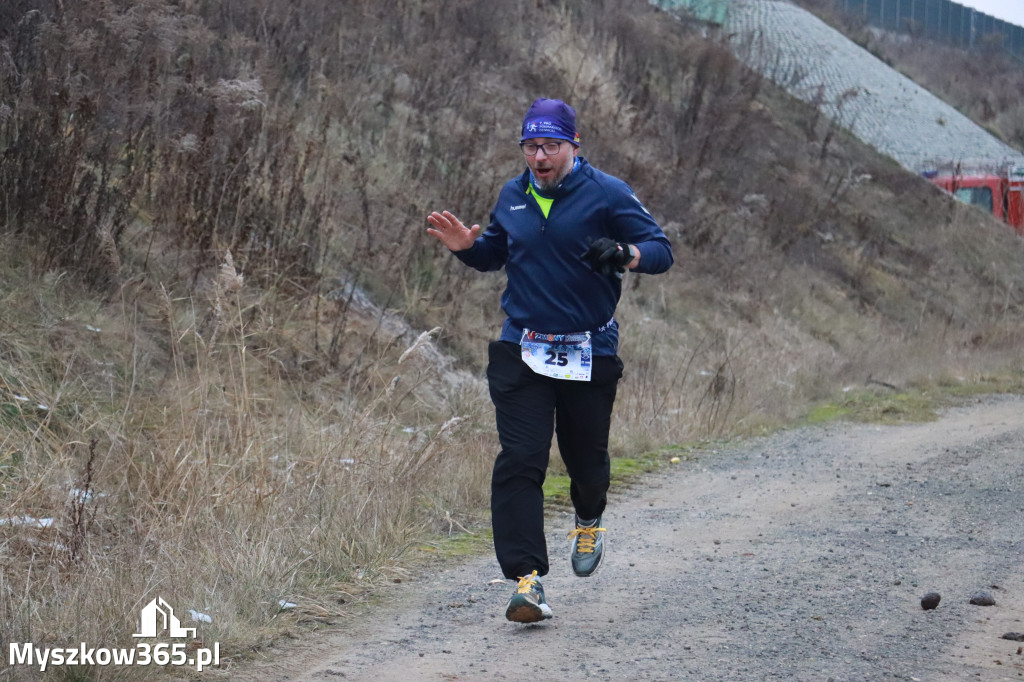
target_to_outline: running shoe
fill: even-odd
[[[575,529],[569,533],[567,537],[571,538],[571,560],[573,571],[577,577],[589,577],[597,571],[603,561],[604,549],[604,536],[606,529],[600,526],[600,517],[590,522],[582,521],[577,516]]]
[[[516,591],[510,599],[505,612],[506,618],[510,621],[521,623],[533,623],[552,618],[552,611],[545,601],[544,590],[537,576],[537,571],[535,569],[530,575],[519,578]]]

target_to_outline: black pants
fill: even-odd
[[[547,574],[549,565],[545,538],[542,485],[546,475],[553,432],[557,435],[559,449],[571,480],[570,493],[577,515],[584,519],[595,519],[604,512],[610,479],[608,440],[612,409],[623,366],[618,357],[594,357],[590,382],[560,380],[536,374],[521,359],[519,344],[495,341],[490,343],[487,373],[490,395],[495,407],[497,427],[501,449],[493,468],[491,501],[493,534],[497,559],[505,577],[512,579],[530,574],[534,569],[542,576]]]

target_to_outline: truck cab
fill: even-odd
[[[1008,168],[1005,172],[970,172],[924,173],[925,177],[964,203],[976,206],[1013,227],[1018,233],[1024,236],[1024,166]]]
[[[1008,176],[1007,197],[1007,222],[1016,229],[1018,233],[1024,236],[1024,166],[1019,166],[1010,169]]]

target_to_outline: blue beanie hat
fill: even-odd
[[[532,103],[523,120],[521,141],[538,137],[542,137],[566,140],[579,147],[579,136],[576,130],[576,111],[561,100],[538,98]]]

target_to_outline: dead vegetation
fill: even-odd
[[[217,3],[113,0],[96,4],[17,1],[0,7],[0,520],[0,641],[112,645],[131,641],[140,608],[154,596],[210,616],[199,635],[236,656],[298,622],[331,619],[370,585],[397,577],[433,533],[479,527],[496,441],[481,373],[485,341],[496,332],[502,277],[463,269],[424,235],[424,215],[440,206],[482,222],[502,182],[520,169],[515,142],[521,114],[536,95],[563,97],[578,106],[585,155],[597,166],[627,178],[675,242],[677,265],[666,277],[629,279],[620,313],[626,374],[614,419],[614,454],[627,455],[703,436],[750,434],[786,422],[844,386],[877,378],[894,385],[972,381],[992,371],[1018,373],[1024,249],[1005,227],[941,196],[739,65],[718,40],[641,2],[501,3],[430,0]]]

